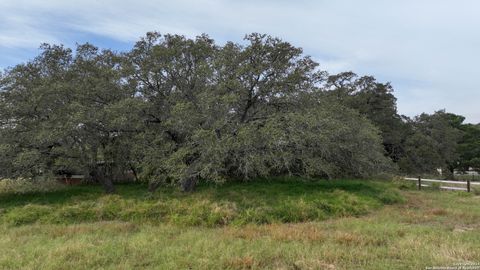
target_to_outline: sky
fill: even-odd
[[[155,0],[0,0],[0,70],[29,60],[39,53],[38,46],[45,42],[74,47],[76,43],[89,42],[103,48],[109,48],[119,51],[128,50],[142,36],[149,31],[180,34],[190,37],[205,33],[221,44],[227,41],[241,42],[245,34],[254,32],[270,34],[303,48],[304,52],[320,64],[320,68],[331,73],[353,71],[360,75],[372,75],[382,82],[390,82],[395,90],[399,113],[412,117],[423,112],[431,113],[442,109],[465,116],[468,123],[480,123],[480,91],[477,80],[480,73],[480,1],[472,0],[310,0],[236,0],[181,0],[169,1]]]

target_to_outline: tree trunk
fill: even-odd
[[[195,177],[189,177],[182,181],[181,186],[181,190],[184,192],[193,192],[195,189],[197,182],[197,178]]]
[[[105,193],[110,194],[115,193],[116,190],[114,185],[112,181],[112,175],[106,172],[106,168],[102,168],[97,165],[95,165],[92,169],[90,173],[92,180],[101,184],[103,188]]]
[[[133,165],[130,164],[130,167],[134,176],[135,181],[138,182],[139,182],[138,176],[136,171]]]
[[[102,183],[105,193],[109,194],[114,193],[116,192],[115,188],[113,184],[113,179],[114,173],[113,166],[114,164],[109,162],[105,162],[104,167],[102,171],[103,172],[102,177],[103,175]]]
[[[445,175],[447,180],[455,180],[454,172],[454,168],[449,166],[445,171],[448,172]]]
[[[111,178],[109,177],[104,177],[101,183],[102,183],[103,188],[105,193],[110,194],[112,194],[116,192],[115,186],[114,186]]]

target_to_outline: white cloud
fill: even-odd
[[[480,24],[480,2],[471,0],[422,0],[382,1],[378,0],[298,1],[256,1],[210,0],[188,1],[106,0],[102,1],[88,0],[80,1],[48,0],[2,0],[0,4],[0,47],[34,48],[44,41],[72,44],[73,33],[81,32],[133,43],[147,31],[155,30],[183,34],[191,36],[205,32],[220,42],[231,40],[240,41],[244,34],[252,32],[268,33],[285,39],[302,48],[324,67],[332,71],[350,70],[374,75],[382,80],[391,81],[396,88],[400,112],[409,115],[445,108],[451,111],[465,115],[469,121],[480,122],[476,101],[480,99],[480,92],[476,87],[476,72],[480,57],[477,50],[480,44],[480,36],[476,35]]]

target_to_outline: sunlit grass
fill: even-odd
[[[367,213],[333,216],[317,221],[283,223],[277,222],[262,224],[251,222],[241,225],[232,224],[211,226],[198,225],[186,227],[184,223],[126,221],[121,220],[84,222],[76,224],[45,224],[47,220],[21,226],[8,224],[0,225],[0,268],[7,269],[238,269],[424,269],[428,266],[446,266],[458,263],[480,263],[480,197],[463,192],[417,191],[410,187],[402,185],[399,196],[405,198],[403,202],[381,206],[377,188],[395,191],[396,184],[371,181],[344,181],[342,182],[299,185],[295,188],[291,182],[275,184],[272,193],[266,192],[267,188],[262,183],[234,184],[217,188],[204,186],[197,193],[186,195],[170,190],[165,190],[153,196],[143,198],[143,189],[135,187],[121,187],[117,199],[142,202],[176,200],[181,204],[194,203],[198,200],[218,203],[222,201],[236,202],[238,209],[246,209],[257,202],[266,205],[279,202],[289,197],[309,202],[318,196],[333,204],[339,202],[328,198],[335,193],[346,193],[360,201],[370,201]],[[63,204],[73,205],[86,200],[100,203],[106,198],[100,193],[91,192],[90,188],[78,187],[71,197],[59,194],[56,199],[31,196],[10,201],[3,197],[1,202],[3,209],[23,208],[27,205],[41,205],[61,208]]]

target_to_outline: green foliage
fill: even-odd
[[[475,167],[475,160],[480,154],[476,143],[479,138],[476,125],[462,124],[465,118],[462,116],[440,111],[430,115],[424,113],[412,119],[399,115],[396,106],[396,99],[393,94],[393,89],[390,84],[379,83],[371,76],[358,77],[354,72],[345,72],[329,76],[325,84],[327,91],[323,93],[325,97],[331,99],[356,110],[374,123],[381,133],[386,153],[398,166],[403,173],[436,173],[436,169],[442,168],[452,178],[454,169],[466,170],[470,167]]]
[[[393,87],[388,83],[383,83],[377,82],[375,78],[371,76],[364,76],[360,77],[352,72],[345,72],[329,76],[325,86],[327,90],[325,94],[328,98],[332,99],[348,107],[356,110],[362,115],[369,119],[381,132],[382,140],[386,153],[395,163],[402,157],[402,143],[405,138],[408,128],[404,121],[404,117],[398,114],[396,104],[396,99],[393,93]]]
[[[302,50],[276,38],[265,35],[253,34],[245,36],[246,46],[230,43],[218,47],[206,34],[190,40],[182,36],[148,33],[128,53],[118,54],[108,50],[101,51],[91,44],[78,45],[75,52],[62,46],[43,45],[41,54],[33,60],[6,71],[0,82],[1,94],[0,164],[7,169],[1,172],[4,176],[32,178],[49,173],[79,173],[103,184],[107,192],[115,191],[110,180],[129,170],[150,182],[182,184],[190,188],[200,179],[219,182],[232,178],[248,178],[284,174],[336,177],[343,176],[368,176],[379,172],[388,167],[387,160],[382,157],[376,129],[354,112],[321,100],[316,87],[325,75],[310,58],[302,55]]]
[[[436,169],[441,168],[448,172],[452,173],[459,156],[457,149],[463,133],[457,128],[463,120],[457,116],[442,111],[438,111],[431,115],[423,114],[414,119],[411,123],[412,128],[411,133],[405,140],[405,153],[399,163],[404,172],[425,173],[436,173]]]
[[[468,170],[470,167],[475,169],[480,170],[480,125],[466,124],[459,127],[464,133],[464,135],[458,146],[458,150],[460,154],[459,160],[458,169],[464,171]]]
[[[62,46],[43,44],[39,55],[31,61],[6,70],[0,76],[0,159],[0,177],[34,179],[54,174],[84,174],[89,181],[102,183],[105,192],[114,193],[113,181],[131,173],[138,180],[149,182],[152,190],[161,185],[180,185],[184,191],[191,191],[200,182],[222,183],[230,180],[287,175],[333,179],[344,177],[366,178],[397,171],[394,161],[403,172],[431,172],[440,167],[453,171],[457,166],[477,166],[478,160],[475,144],[475,133],[469,127],[462,147],[458,148],[463,117],[441,111],[431,115],[423,114],[412,120],[398,115],[393,89],[389,83],[380,83],[370,76],[359,77],[350,71],[330,76],[299,48],[277,38],[257,33],[246,35],[244,45],[229,42],[220,46],[206,35],[190,38],[178,35],[162,35],[152,31],[137,42],[131,50],[120,53],[100,49],[88,43],[79,45],[73,50]]]
[[[38,193],[42,193],[63,190],[65,186],[50,176],[46,178],[30,179],[26,179],[22,178],[11,180],[13,179],[0,179],[0,194],[17,194]]]
[[[322,102],[315,85],[324,78],[324,74],[316,69],[317,64],[309,58],[302,55],[302,50],[278,39],[264,35],[254,34],[246,36],[247,46],[229,43],[222,47],[215,46],[206,35],[191,41],[182,37],[151,33],[141,40],[128,55],[129,63],[133,65],[126,68],[132,78],[137,78],[137,91],[148,101],[148,123],[144,148],[142,167],[146,177],[161,182],[183,183],[197,179],[220,182],[233,178],[247,179],[256,177],[286,174],[308,176],[325,176],[330,178],[342,176],[368,176],[389,168],[388,160],[384,158],[375,127],[356,113],[331,102]],[[186,74],[179,78],[177,74]]]
[[[122,79],[118,70],[119,57],[109,50],[100,51],[90,44],[78,45],[75,55],[68,49],[61,46],[43,45],[41,54],[32,61],[9,69],[0,82],[0,107],[2,108],[0,116],[0,144],[3,151],[0,157],[0,164],[6,168],[2,173],[6,177],[14,178],[19,177],[29,178],[50,173],[80,173],[102,182],[111,180],[115,170],[125,171],[127,161],[133,161],[129,154],[129,143],[133,142],[128,133],[139,122],[134,120],[138,102],[131,91],[120,83]]]

